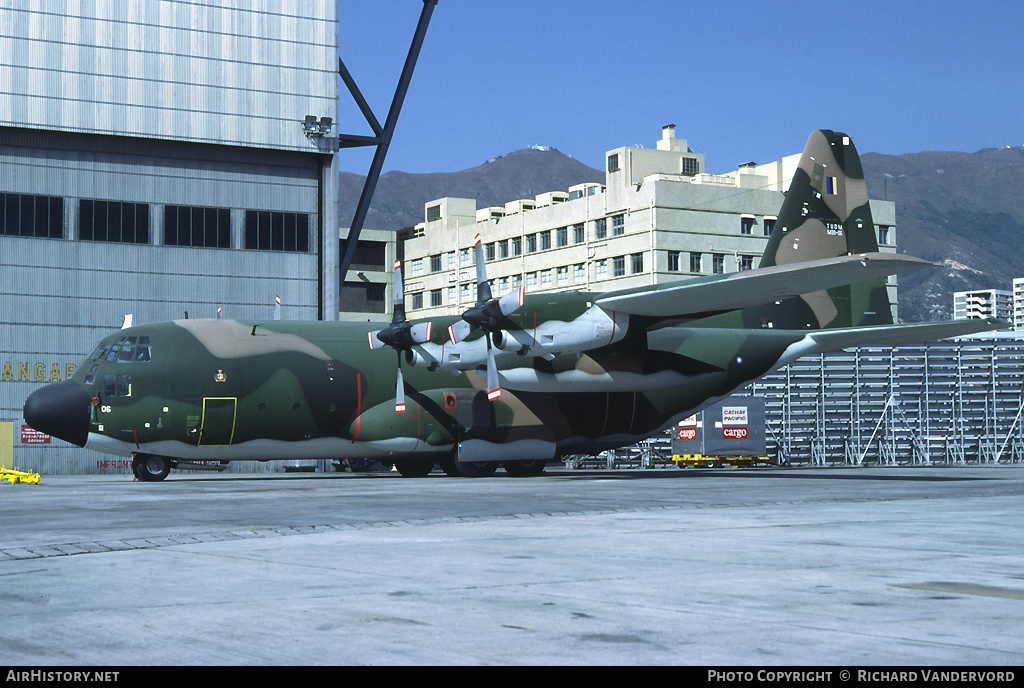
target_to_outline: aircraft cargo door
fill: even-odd
[[[232,441],[236,417],[237,403],[237,398],[204,398],[202,420],[198,445],[203,446],[221,446],[230,445]]]

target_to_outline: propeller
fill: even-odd
[[[273,318],[275,320],[280,320],[281,312],[281,299],[279,295],[276,295],[275,300],[275,308]]]
[[[500,330],[500,320],[522,306],[525,299],[525,287],[520,287],[497,299],[493,299],[487,279],[483,248],[480,235],[476,234],[474,247],[477,282],[477,303],[462,314],[462,319],[449,327],[449,336],[452,342],[456,343],[465,339],[474,329],[479,329],[485,333],[487,349],[487,377],[488,399],[493,401],[501,397],[497,371],[494,358],[493,335]]]
[[[391,324],[384,329],[367,333],[370,349],[376,349],[389,346],[396,350],[397,358],[396,413],[405,413],[405,404],[404,383],[401,362],[403,352],[411,351],[414,345],[429,341],[433,324],[429,322],[413,325],[406,319],[402,276],[401,271],[401,262],[396,259],[394,269],[394,292],[393,315]]]

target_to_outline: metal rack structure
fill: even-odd
[[[765,397],[767,432],[772,462],[820,465],[903,465],[1013,463],[1024,462],[1024,341],[1002,332],[999,336],[970,338],[897,348],[870,347],[804,358],[749,386],[742,393]]]

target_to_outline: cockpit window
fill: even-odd
[[[121,374],[119,375],[104,375],[104,396],[111,397],[126,397],[131,396],[131,374]]]
[[[150,337],[144,335],[122,336],[114,345],[100,344],[91,356],[91,360],[103,360],[120,363],[139,362],[151,362],[151,354]]]

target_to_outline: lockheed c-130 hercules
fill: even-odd
[[[921,259],[879,252],[860,160],[848,135],[821,129],[810,135],[758,269],[605,293],[568,292],[528,295],[520,288],[495,300],[489,290],[481,245],[475,245],[478,303],[461,315],[426,323],[406,320],[400,267],[396,265],[395,305],[391,324],[193,319],[127,327],[106,337],[68,380],[43,386],[27,399],[23,417],[34,428],[84,448],[131,457],[134,474],[143,481],[162,480],[173,467],[185,468],[209,461],[370,458],[393,463],[404,476],[425,476],[438,463],[449,475],[490,475],[501,464],[510,475],[539,475],[547,462],[565,455],[594,453],[629,445],[661,432],[760,377],[803,356],[863,345],[901,345],[1007,327],[995,319],[893,325],[885,277],[933,265]]]

